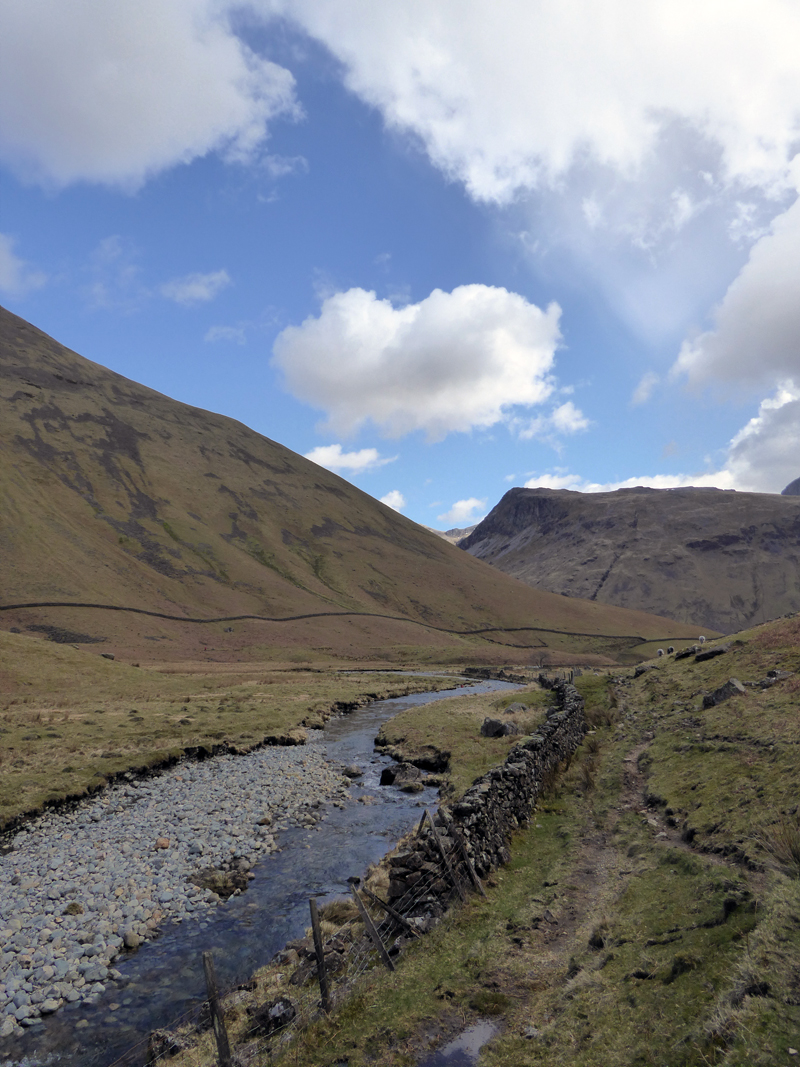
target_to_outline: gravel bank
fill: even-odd
[[[274,835],[291,825],[314,825],[321,817],[320,802],[344,803],[348,781],[337,766],[326,761],[321,731],[311,731],[306,746],[262,749],[244,756],[220,756],[202,763],[184,762],[157,777],[116,784],[71,812],[44,815],[14,836],[12,851],[0,858],[0,1037],[8,1037],[67,1002],[90,1001],[122,977],[112,966],[116,955],[145,941],[163,923],[199,915],[221,903],[219,896],[188,881],[197,870],[234,864],[243,871],[278,847]]]

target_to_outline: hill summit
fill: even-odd
[[[249,656],[311,660],[527,659],[543,650],[608,656],[650,640],[693,638],[695,629],[645,615],[573,600],[532,589],[470,557],[333,474],[229,418],[177,402],[77,355],[15,315],[0,309],[0,500],[2,504],[0,618],[6,626],[76,644],[97,642],[99,649],[120,655],[162,661],[214,655],[222,659]]]
[[[604,493],[582,493],[566,490],[514,488],[508,491],[492,511],[459,546],[470,554],[538,588],[604,603],[649,611],[728,634],[800,609],[800,501],[794,496],[748,493],[705,488],[655,489],[640,487]]]

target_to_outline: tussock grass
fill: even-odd
[[[344,674],[338,672],[250,670],[243,666],[203,673],[195,667],[181,674],[176,667],[165,673],[109,661],[70,646],[51,645],[25,636],[0,633],[0,769],[0,828],[14,818],[68,796],[80,795],[105,783],[109,776],[128,770],[151,767],[171,757],[181,756],[186,748],[229,744],[246,751],[270,736],[304,736],[304,727],[322,726],[336,702],[348,703],[446,687],[453,681],[440,677],[414,677],[375,672]]]
[[[758,836],[761,847],[786,874],[794,878],[800,878],[800,816],[795,809],[794,814],[783,814],[770,826],[764,828]]]
[[[412,761],[435,760],[437,754],[446,754],[450,766],[442,788],[449,800],[462,795],[476,779],[503,760],[512,746],[520,740],[520,736],[533,732],[544,717],[545,708],[554,702],[552,696],[537,687],[497,697],[492,695],[455,697],[428,705],[404,710],[381,728],[378,742],[396,757]],[[517,724],[520,734],[497,738],[481,737],[480,728],[486,716]],[[516,703],[526,705],[528,710],[507,714],[505,709]]]
[[[639,679],[615,687],[612,678],[579,678],[596,727],[512,845],[512,862],[492,877],[488,900],[473,898],[401,958],[395,975],[375,974],[355,998],[300,1038],[280,1062],[315,1067],[346,1061],[350,1067],[402,1067],[415,1063],[437,1034],[441,1041],[495,1007],[503,1030],[480,1054],[485,1067],[691,1067],[765,1067],[785,1061],[800,1029],[800,881],[787,873],[793,861],[770,862],[787,827],[786,857],[793,857],[796,812],[786,813],[786,796],[800,792],[800,768],[794,755],[798,725],[792,686],[750,690],[744,698],[701,713],[702,694],[733,675],[755,681],[773,667],[800,667],[794,636],[770,647],[747,640],[729,657],[701,664],[671,661]],[[771,827],[771,848],[753,836],[758,827]],[[469,763],[469,749],[453,745],[453,770],[462,753]],[[696,829],[691,845],[681,837],[684,823]],[[427,740],[417,719],[414,740]]]

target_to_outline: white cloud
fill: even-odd
[[[760,237],[751,250],[749,260],[729,288],[715,314],[715,328],[684,344],[673,370],[673,374],[686,374],[691,382],[699,383],[713,379],[732,382],[766,382],[772,385],[777,380],[792,378],[800,382],[800,199],[791,208],[773,222],[770,232]]]
[[[438,521],[443,523],[452,528],[460,528],[478,523],[485,515],[487,500],[472,497],[456,501],[446,513],[437,516]]]
[[[0,291],[14,297],[20,297],[35,289],[40,288],[46,283],[47,279],[45,274],[30,268],[26,262],[15,254],[14,249],[15,241],[10,236],[0,233]]]
[[[22,177],[56,187],[83,180],[134,187],[155,173],[214,151],[234,161],[255,158],[266,140],[269,122],[280,115],[298,117],[293,78],[287,70],[256,55],[232,30],[228,17],[236,5],[225,0],[123,0],[115,3],[99,0],[5,0],[0,7],[0,157]]]
[[[601,5],[591,0],[497,0],[464,4],[462,0],[401,0],[380,6],[369,0],[260,0],[260,10],[286,12],[331,49],[343,64],[347,86],[382,112],[388,125],[418,137],[434,164],[463,183],[476,199],[506,201],[517,192],[558,178],[579,158],[588,155],[625,173],[633,173],[653,146],[663,123],[677,116],[721,145],[725,174],[767,186],[780,183],[797,135],[797,115],[800,102],[800,9],[781,0],[748,0],[732,5],[724,0],[672,0],[667,8],[658,0],[609,0]],[[671,205],[677,222],[692,210],[688,200]]]
[[[244,345],[246,342],[246,328],[243,326],[233,326],[217,325],[209,328],[204,336],[205,341],[211,343],[220,341]]]
[[[325,298],[319,317],[309,317],[300,327],[288,327],[277,337],[273,351],[292,394],[328,412],[328,426],[340,433],[351,433],[369,419],[390,437],[424,429],[430,439],[439,439],[451,432],[491,426],[506,419],[514,406],[543,403],[554,390],[550,376],[560,335],[558,325],[560,310],[554,303],[544,312],[517,294],[484,285],[464,285],[448,293],[437,289],[421,302],[398,308],[359,287]]]
[[[399,512],[406,506],[406,500],[402,493],[398,490],[392,490],[380,498],[380,502]]]
[[[398,457],[382,457],[376,448],[367,448],[355,451],[345,452],[339,443],[325,446],[318,446],[305,454],[305,458],[334,472],[346,471],[353,473],[364,473],[378,468],[395,461]]]
[[[192,273],[182,277],[173,279],[162,285],[160,291],[162,296],[186,307],[213,300],[222,290],[231,284],[231,279],[226,270],[222,269],[214,272],[206,273]]]
[[[406,134],[448,178],[461,182],[475,200],[514,206],[524,247],[537,269],[585,274],[632,330],[649,343],[678,342],[694,322],[701,322],[743,264],[749,247],[785,209],[800,187],[800,171],[791,164],[797,152],[800,108],[800,5],[782,0],[705,0],[637,0],[541,0],[474,0],[400,0],[384,5],[365,0],[253,0],[263,13],[284,13],[329,48],[340,61],[348,87],[380,112],[389,128]],[[796,307],[800,307],[800,286],[793,274],[781,286]],[[684,361],[700,373],[690,347]]]
[[[567,401],[553,410],[549,415],[539,416],[530,421],[519,430],[519,439],[526,440],[537,438],[555,444],[560,436],[577,433],[588,429],[590,422],[582,412],[571,401]]]
[[[643,375],[632,395],[631,400],[631,405],[636,406],[644,404],[650,399],[656,387],[660,381],[660,376],[654,372],[650,371]]]
[[[529,488],[569,489],[584,492],[603,492],[638,486],[661,488],[675,488],[683,486],[706,486],[743,491],[778,493],[788,484],[800,475],[800,389],[791,384],[785,384],[771,397],[761,402],[758,413],[730,441],[723,464],[716,469],[688,474],[638,476],[607,483],[592,482],[562,468],[529,478],[524,484]]]

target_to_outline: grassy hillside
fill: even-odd
[[[640,613],[536,591],[487,567],[323,469],[232,420],[172,400],[78,356],[9,312],[0,311],[0,550],[0,625],[139,661],[254,658],[317,662],[348,660],[530,660],[533,655],[601,657],[636,654],[641,641],[692,639],[697,629]]]
[[[280,1062],[313,1067],[338,1062],[404,1067],[481,1016],[491,1015],[499,1032],[480,1055],[484,1067],[665,1067],[764,1067],[793,1062],[800,1049],[800,781],[798,695],[800,688],[800,619],[793,618],[737,635],[725,654],[707,662],[656,660],[644,675],[585,674],[580,680],[592,729],[578,754],[512,845],[512,862],[495,875],[486,900],[474,896],[421,943],[406,950],[394,975],[378,972],[346,1005],[301,1037]],[[745,692],[706,709],[702,699],[733,676],[745,683]],[[474,736],[459,744],[456,730],[450,735],[454,772],[473,761]],[[417,714],[408,724],[419,733],[425,725]]]

